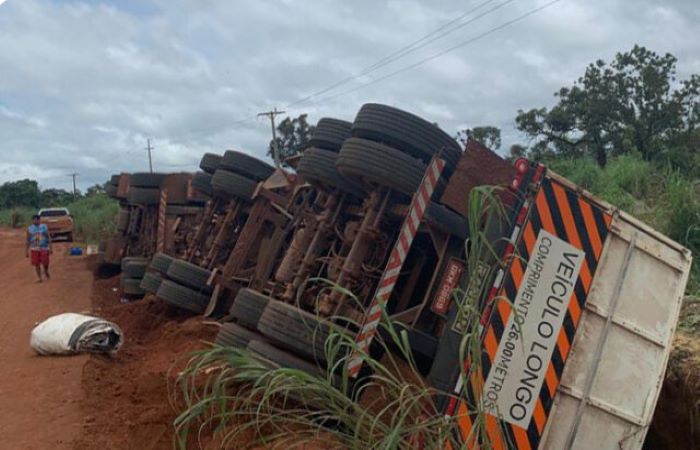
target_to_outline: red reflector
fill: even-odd
[[[529,168],[529,162],[528,160],[524,158],[520,158],[514,164],[516,169],[518,173],[523,174],[527,172]]]

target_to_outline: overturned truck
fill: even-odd
[[[372,352],[382,313],[406,331],[414,357],[429,384],[444,394],[437,401],[441,414],[458,420],[457,439],[471,449],[488,440],[496,448],[538,449],[601,448],[640,449],[650,422],[664,373],[691,263],[690,251],[536,163],[520,160],[513,167],[472,140],[463,154],[437,128],[406,113],[380,105],[364,105],[336,157],[329,155],[323,176],[307,176],[322,201],[294,235],[283,258],[282,273],[261,289],[240,288],[230,311],[234,322],[223,324],[218,343],[244,346],[277,364],[302,368],[327,363],[323,345],[331,330],[341,329],[356,339],[356,351]],[[476,218],[470,212],[474,189],[488,184],[502,187],[491,192],[500,206]],[[460,354],[460,344],[467,333],[478,333],[481,345],[478,354]],[[362,359],[350,356],[348,364],[350,375],[362,379]],[[313,159],[324,153],[312,148],[306,151]],[[478,308],[478,318],[465,313],[468,307]],[[484,423],[475,419],[484,413]]]
[[[641,448],[657,399],[691,263],[690,251],[541,166],[523,159],[510,164],[471,139],[464,150],[436,125],[412,114],[384,105],[364,104],[352,123],[330,118],[320,120],[302,156],[288,162],[295,170],[276,168],[238,151],[205,155],[190,185],[208,196],[177,251],[156,253],[144,275],[145,288],[176,307],[222,320],[217,344],[247,348],[276,367],[289,366],[316,373],[319,367],[333,366],[323,344],[337,330],[355,342],[346,355],[348,375],[360,385],[367,372],[362,355],[380,356],[384,316],[405,335],[413,358],[424,380],[438,392],[436,413],[455,420],[455,440],[468,449],[489,445],[497,449]],[[466,336],[478,336],[476,349],[466,352],[462,345]]]

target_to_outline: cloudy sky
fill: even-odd
[[[383,102],[419,114],[452,134],[461,128],[491,124],[504,129],[504,147],[524,139],[513,127],[517,109],[551,105],[556,88],[571,83],[593,59],[607,58],[638,43],[660,52],[671,52],[679,58],[679,76],[700,72],[700,6],[696,0],[562,0],[514,23],[510,23],[552,0],[258,0],[254,1],[176,0],[0,0],[0,182],[27,177],[38,179],[42,187],[70,187],[69,173],[77,171],[80,188],[104,181],[112,172],[147,170],[146,139],[151,138],[156,171],[194,170],[203,152],[237,148],[262,157],[270,138],[269,122],[254,115],[277,106],[295,116],[307,112],[312,123],[325,115],[350,120],[364,102]],[[385,57],[428,35],[416,50],[387,61]],[[307,98],[336,84],[340,85],[313,97]]]

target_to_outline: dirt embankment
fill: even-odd
[[[150,296],[143,300],[128,304],[120,304],[116,289],[118,277],[104,280],[96,280],[92,298],[95,313],[115,322],[122,327],[126,340],[120,352],[113,358],[93,356],[85,364],[82,386],[85,394],[82,409],[86,417],[82,432],[75,444],[75,450],[149,450],[172,449],[174,430],[172,426],[176,413],[170,405],[168,387],[173,388],[178,369],[185,363],[188,354],[212,341],[217,328],[202,324],[202,317],[184,317],[180,312],[169,309],[162,301]]]

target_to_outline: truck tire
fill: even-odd
[[[302,310],[292,305],[279,301],[270,301],[265,309],[258,323],[258,331],[277,344],[311,360],[326,363],[325,343],[333,329],[337,329],[333,323]]]
[[[189,216],[198,214],[202,211],[202,207],[197,206],[175,205],[168,205],[166,208],[166,214],[174,216]]]
[[[217,154],[209,153],[205,153],[202,158],[200,162],[199,166],[205,173],[212,174],[218,169],[222,156]]]
[[[276,169],[272,166],[256,158],[241,152],[230,150],[224,153],[220,163],[219,168],[232,172],[257,181],[262,181],[268,178]]]
[[[157,292],[156,296],[169,304],[173,306],[193,312],[197,314],[203,314],[210,300],[209,296],[196,291],[188,287],[179,284],[173,281],[164,279],[161,283]]]
[[[162,274],[166,274],[172,262],[177,259],[166,254],[160,252],[155,254],[151,260],[150,264],[150,268]]]
[[[250,340],[247,346],[248,351],[255,356],[259,357],[272,363],[273,368],[286,368],[299,370],[314,376],[324,376],[326,372],[316,365],[278,348],[262,340]]]
[[[219,330],[214,343],[221,346],[243,349],[247,348],[249,342],[253,340],[259,340],[264,338],[259,333],[249,330],[234,323],[224,323]]]
[[[211,286],[206,285],[211,275],[211,271],[182,260],[174,260],[171,263],[166,273],[169,278],[179,283],[201,292],[211,292]]]
[[[336,167],[341,174],[350,180],[362,181],[370,190],[378,186],[384,186],[410,196],[416,191],[422,180],[426,167],[421,161],[396,149],[373,141],[357,138],[350,138],[345,141],[336,161]]]
[[[122,274],[122,278],[120,284],[122,291],[124,295],[135,296],[142,296],[146,293],[141,289],[140,285],[141,281],[140,279],[126,278],[124,278]]]
[[[161,183],[167,174],[163,173],[151,173],[143,172],[141,173],[135,173],[131,174],[129,180],[129,184],[130,188],[134,187],[147,188],[160,188]]]
[[[213,195],[212,194],[212,187],[211,183],[212,175],[208,173],[204,172],[197,172],[193,177],[191,182],[191,186],[195,189],[209,196]]]
[[[117,219],[117,230],[121,232],[123,232],[128,228],[130,215],[129,211],[124,209],[121,209],[118,214]]]
[[[154,188],[143,188],[130,186],[128,191],[127,200],[129,204],[138,205],[157,205],[160,200],[160,189]]]
[[[457,237],[460,239],[466,239],[469,235],[469,223],[467,219],[443,205],[437,203],[431,202],[425,210],[425,220],[439,230]]]
[[[149,263],[147,260],[133,260],[123,264],[123,273],[127,275],[129,278],[138,279],[143,278]]]
[[[128,257],[124,257],[120,259],[121,270],[123,273],[126,269],[126,267],[129,263],[133,262],[144,261],[148,261],[148,258],[136,256],[130,256]]]
[[[415,115],[387,105],[369,103],[362,106],[353,123],[352,130],[352,136],[381,142],[403,151],[428,163],[432,156],[442,151],[442,155],[446,163],[446,170],[451,174],[461,154],[461,149],[457,141],[435,125]]]
[[[352,123],[345,121],[332,118],[321,118],[314,129],[308,142],[307,147],[315,147],[326,150],[332,151],[337,153],[340,149],[345,139],[349,138],[351,135]]]
[[[162,275],[157,272],[146,272],[141,280],[140,287],[143,291],[150,293],[156,294],[158,290],[163,279]]]
[[[271,298],[254,290],[247,288],[241,288],[238,292],[229,311],[230,315],[236,319],[238,323],[252,329],[256,329],[261,316],[267,305],[271,300]]]
[[[106,186],[105,191],[106,195],[111,198],[117,198],[117,186],[115,186],[110,184]]]
[[[344,192],[349,193],[359,198],[364,198],[364,193],[361,187],[354,185],[343,177],[338,171],[335,166],[338,154],[332,151],[316,148],[308,148],[300,159],[296,169],[298,173],[302,174],[307,181],[314,185],[330,188],[337,188]]]
[[[212,188],[215,193],[227,198],[237,198],[246,201],[250,201],[257,186],[257,182],[237,173],[222,169],[218,169],[212,177],[211,182]]]

